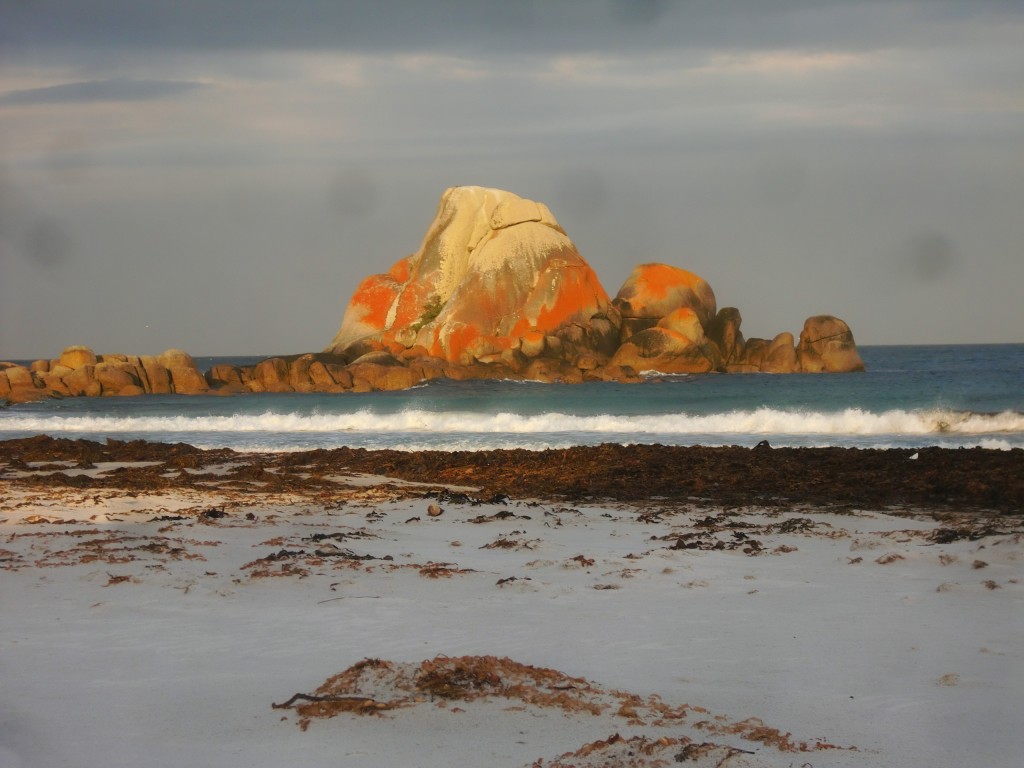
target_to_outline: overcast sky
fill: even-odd
[[[721,306],[739,306],[747,337],[799,331],[806,316],[828,312],[847,320],[860,344],[1024,342],[1024,4],[1018,0],[522,0],[284,1],[260,0],[0,0],[0,359],[56,356],[66,344],[87,344],[100,352],[153,353],[178,346],[198,355],[295,353],[321,349],[331,340],[358,280],[416,250],[445,187],[467,184],[499,187],[547,203],[612,296],[635,264],[657,260],[690,269],[710,281]]]

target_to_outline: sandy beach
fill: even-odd
[[[364,766],[511,766],[1017,766],[1024,742],[1017,720],[1024,705],[1024,538],[1020,452],[620,448],[442,454],[351,451],[249,454],[140,443],[93,443],[37,438],[0,443],[0,762],[5,766],[277,766],[285,764]]]

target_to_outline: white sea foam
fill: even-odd
[[[663,435],[715,435],[736,434],[759,435],[842,435],[859,436],[882,435],[983,435],[1024,433],[1024,414],[1012,411],[988,414],[942,410],[896,410],[874,413],[854,408],[833,412],[803,411],[762,408],[707,415],[669,414],[636,416],[607,414],[583,416],[561,413],[526,415],[512,413],[440,412],[413,409],[387,414],[366,410],[347,413],[266,413],[217,416],[105,416],[9,415],[0,420],[0,431],[57,434],[94,433],[116,434],[121,433],[367,433],[516,434],[579,433],[615,436],[654,434]]]

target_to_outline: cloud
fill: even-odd
[[[27,105],[129,101],[147,101],[165,98],[192,91],[205,87],[204,83],[183,81],[157,80],[140,80],[125,78],[75,82],[31,89],[10,91],[0,96],[0,105]]]
[[[806,75],[821,72],[833,71],[866,66],[868,59],[867,55],[844,52],[778,50],[737,53],[720,53],[712,55],[709,62],[701,68],[701,72],[709,74],[733,74],[773,76],[782,75]]]
[[[304,0],[285,4],[276,0],[177,0],[173,4],[130,0],[35,0],[0,3],[0,44],[4,47],[162,50],[329,49],[389,51],[621,52],[685,46],[789,48],[808,43],[861,49],[884,46],[925,29],[975,18],[1012,19],[1015,3],[1008,0],[913,0],[896,4],[882,0],[761,0],[738,4],[703,0],[525,0],[511,3],[470,0],[384,0],[375,4],[353,0]]]

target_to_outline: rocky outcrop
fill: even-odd
[[[496,371],[560,381],[602,376],[627,377],[640,370],[667,373],[741,372],[809,372],[862,370],[862,363],[844,322],[823,316],[809,320],[798,351],[789,332],[770,340],[743,338],[740,311],[732,306],[718,310],[715,293],[705,279],[680,267],[657,263],[642,264],[633,270],[612,301],[547,207],[500,190],[458,186],[445,192],[419,251],[393,265],[387,273],[367,277],[357,289],[345,313],[340,330],[326,351],[352,358],[373,351],[389,352],[404,364],[411,359],[435,359],[456,366],[495,366]]]
[[[36,360],[27,367],[0,362],[0,399],[16,402],[71,396],[99,396],[177,393],[182,394],[195,394],[209,391],[209,383],[190,356],[180,350],[169,350],[158,357],[141,357],[118,354],[97,355],[88,346],[67,347],[57,360]]]
[[[340,329],[325,352],[353,354],[376,350],[401,351],[419,346],[433,357],[464,365],[495,363],[514,350],[529,358],[551,353],[569,361],[583,353],[598,351],[609,357],[617,345],[618,325],[609,317],[610,303],[601,283],[546,206],[501,190],[458,186],[444,192],[434,218],[418,251],[393,265],[387,273],[370,276],[360,284],[347,308]]]
[[[638,332],[654,327],[663,318],[680,308],[689,308],[695,313],[701,325],[706,327],[716,315],[716,298],[709,284],[700,277],[686,270],[664,264],[652,263],[637,266],[626,280],[612,303],[621,316],[621,340],[625,341]]]
[[[230,394],[250,392],[335,392],[403,389],[433,379],[519,378],[551,382],[639,381],[639,373],[805,373],[862,371],[864,366],[847,323],[828,314],[807,318],[797,344],[791,332],[780,333],[771,340],[744,337],[738,308],[718,308],[715,293],[705,279],[680,267],[649,262],[635,268],[612,300],[546,205],[504,191],[471,186],[447,189],[419,249],[384,272],[363,279],[347,307],[339,331],[324,352],[269,358],[251,366],[216,365],[204,375],[189,354],[175,348],[157,356],[98,355],[86,346],[67,347],[58,359],[34,361],[29,367],[0,362],[0,400],[15,402],[52,397],[146,394]]]
[[[746,344],[740,328],[742,320],[739,310],[733,307],[727,307],[720,310],[712,320],[706,326],[707,338],[717,346],[727,371],[730,366],[740,366],[748,364],[745,357]]]
[[[721,365],[721,355],[716,345],[708,341],[696,311],[684,305],[658,321],[656,325],[633,335],[619,347],[612,359],[612,365],[627,366],[640,371],[655,371],[665,373],[703,373],[718,370]]]
[[[864,371],[864,365],[855,344],[852,333],[844,321],[829,315],[819,315],[807,319],[801,332],[796,352],[800,370],[804,372],[831,372]]]
[[[97,358],[94,352],[90,348],[82,346],[71,346],[65,348],[62,353],[57,364],[70,369],[74,369],[89,365],[95,365],[97,362]]]
[[[779,334],[768,344],[760,370],[766,373],[792,373],[798,371],[798,363],[794,347],[794,339],[792,333],[784,332]]]

